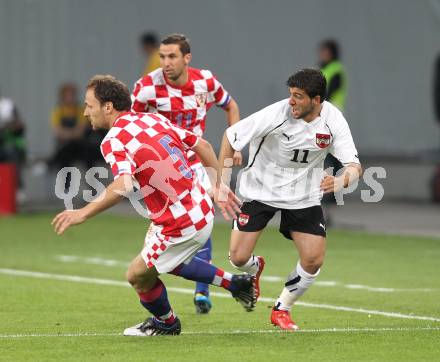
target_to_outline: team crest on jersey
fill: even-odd
[[[248,223],[249,219],[249,215],[248,214],[244,214],[242,213],[239,215],[238,222],[240,225],[240,226],[244,226]]]
[[[207,101],[208,93],[204,92],[206,93],[195,93],[195,97],[197,104],[198,107],[203,107],[205,106]]]
[[[329,146],[330,144],[330,136],[331,135],[327,134],[316,133],[316,144],[321,148],[325,148]]]

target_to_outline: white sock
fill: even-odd
[[[308,288],[312,285],[319,273],[320,269],[314,274],[310,274],[305,271],[298,262],[295,270],[291,273],[289,275],[282,291],[275,304],[275,306],[277,309],[289,311],[296,300],[306,292]]]
[[[256,256],[252,254],[248,261],[243,265],[241,266],[236,266],[230,259],[230,262],[234,268],[238,270],[252,275],[256,275],[259,269],[259,260]]]

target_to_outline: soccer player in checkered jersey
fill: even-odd
[[[307,291],[318,275],[324,259],[326,243],[326,228],[320,203],[323,193],[337,192],[359,178],[362,172],[357,153],[347,122],[341,112],[332,104],[324,100],[326,88],[325,78],[319,70],[311,69],[303,69],[291,76],[287,82],[291,97],[275,103],[244,119],[227,129],[223,138],[219,161],[223,165],[225,159],[232,157],[233,150],[242,150],[245,145],[250,144],[248,165],[243,171],[240,179],[239,194],[245,199],[238,220],[234,220],[230,243],[230,262],[239,270],[255,275],[258,286],[261,267],[260,259],[252,254],[258,238],[269,221],[277,211],[281,212],[280,232],[288,239],[293,239],[299,254],[299,262],[288,276],[284,287],[273,308],[270,322],[284,330],[298,330],[297,326],[291,318],[290,311],[295,301]],[[333,154],[345,167],[337,177],[329,176],[323,170],[324,159],[328,153]]]
[[[124,335],[147,336],[161,334],[179,334],[181,329],[180,322],[171,308],[165,286],[157,276],[162,273],[169,273],[191,280],[216,285],[230,291],[233,297],[248,310],[252,310],[256,301],[253,277],[245,274],[232,275],[195,256],[197,252],[206,242],[213,228],[214,211],[211,199],[188,165],[187,151],[191,149],[198,155],[205,166],[214,168],[220,176],[220,167],[213,149],[208,142],[188,131],[173,125],[163,115],[131,112],[130,93],[125,85],[111,76],[95,76],[89,81],[85,98],[85,114],[90,120],[94,130],[110,129],[101,145],[101,150],[106,161],[110,166],[115,179],[96,200],[77,210],[67,210],[58,214],[52,222],[57,233],[61,234],[72,225],[79,224],[119,202],[132,188],[132,182],[136,182],[140,188],[152,222],[156,225],[155,233],[147,236],[142,251],[131,263],[127,272],[128,280],[138,294],[142,305],[153,315],[144,322],[125,330]],[[214,178],[216,202],[225,218],[234,217],[239,210],[239,201],[229,189],[220,183],[221,177]]]
[[[189,40],[183,34],[171,34],[161,41],[159,52],[161,67],[140,79],[136,82],[132,96],[132,110],[136,112],[150,112],[162,114],[173,123],[202,137],[206,124],[206,116],[209,109],[215,104],[225,111],[227,122],[229,126],[237,122],[240,118],[238,106],[214,75],[208,70],[197,69],[189,67],[191,59],[191,52]],[[194,302],[197,313],[208,313],[212,306],[209,296],[209,285],[202,283],[196,283]],[[195,172],[201,182],[209,192],[211,188],[209,179],[197,155],[190,151],[189,156],[190,166]],[[212,257],[212,242],[210,237],[205,246],[197,253],[198,257],[210,262]],[[233,157],[234,165],[241,165],[242,157],[240,151],[235,151]]]

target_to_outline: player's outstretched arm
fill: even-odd
[[[214,199],[222,214],[226,220],[235,219],[237,218],[237,213],[240,213],[240,208],[241,202],[234,193],[230,190],[228,186],[223,183],[221,177],[221,168],[214,151],[210,143],[203,139],[199,139],[198,143],[193,149],[200,158],[210,177],[212,185],[215,185],[214,190]]]
[[[55,232],[59,235],[63,234],[70,226],[81,224],[88,219],[120,202],[125,195],[132,190],[132,181],[130,175],[121,175],[108,186],[101,195],[81,209],[75,210],[66,210],[56,215],[51,224],[53,225]]]
[[[229,161],[234,158],[233,157],[235,150],[233,149],[225,132],[222,141],[219,156],[219,163],[221,167],[230,168],[234,163]],[[226,177],[231,173],[227,172],[221,177]],[[223,181],[228,182],[228,179]]]
[[[231,126],[240,120],[240,116],[239,109],[238,105],[235,100],[231,98],[230,102],[225,106],[222,108],[225,110],[226,114],[226,118],[228,125],[228,127]],[[239,151],[235,151],[234,150],[232,160],[233,158],[233,165],[236,166],[241,166],[242,164],[242,153]]]
[[[325,193],[338,192],[343,188],[347,187],[354,182],[359,179],[362,174],[362,168],[360,164],[354,163],[349,163],[344,169],[341,175],[336,177],[328,175],[324,177],[324,178],[321,182],[320,189]]]

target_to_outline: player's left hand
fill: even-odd
[[[343,179],[329,175],[328,175],[324,177],[324,178],[321,182],[320,187],[321,191],[325,192],[323,193],[325,194],[340,191],[343,187]]]
[[[233,166],[241,166],[242,164],[242,159],[243,159],[242,155],[240,151],[235,151],[233,157]]]
[[[214,200],[226,220],[237,219],[237,215],[241,212],[240,208],[241,204],[241,200],[232,192],[229,187],[222,183],[221,185],[216,187],[214,193]]]
[[[86,221],[86,217],[83,211],[80,209],[78,210],[66,210],[56,215],[52,221],[51,225],[55,226],[54,227],[54,231],[59,235],[63,234],[70,226],[77,225],[82,223]]]

